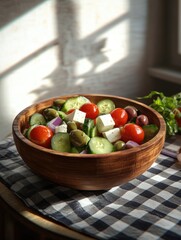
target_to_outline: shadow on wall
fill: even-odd
[[[145,27],[146,23],[143,21],[144,16],[140,16],[139,7],[144,2],[138,0],[137,3],[130,1],[123,1],[122,7],[125,11],[121,10],[121,14],[116,16],[107,23],[102,25],[99,29],[94,22],[94,29],[90,29],[89,33],[85,31],[88,34],[82,38],[80,28],[85,26],[79,18],[82,13],[80,13],[80,8],[88,12],[88,10],[80,0],[78,5],[75,1],[57,1],[56,5],[57,27],[58,39],[60,51],[59,62],[58,66],[48,75],[43,80],[50,79],[53,84],[44,88],[44,92],[40,87],[32,92],[40,99],[46,98],[52,96],[70,93],[103,93],[119,95],[133,98],[145,91],[148,86],[144,85],[145,66],[146,62],[144,53],[145,44],[144,40],[146,31]],[[98,8],[97,15],[92,14],[94,21],[99,21],[101,14]],[[145,4],[141,7],[145,9],[144,13],[146,17],[146,8]],[[101,1],[103,9],[105,6],[105,1]],[[104,16],[106,22],[107,16]],[[90,7],[91,12],[93,8]]]
[[[3,16],[0,24],[4,41],[3,51],[8,55],[0,68],[0,98],[2,108],[8,109],[1,120],[0,124],[5,126],[2,131],[11,131],[11,122],[15,115],[26,106],[37,101],[54,96],[65,95],[71,93],[101,93],[118,95],[133,98],[144,94],[149,88],[149,84],[145,84],[146,68],[146,42],[145,42],[147,30],[147,1],[141,0],[125,0],[121,1],[111,0],[105,2],[104,0],[94,3],[90,0],[84,1],[67,0],[42,1],[34,0],[27,3],[18,0],[15,4],[11,1],[12,5],[1,6],[10,13]],[[9,45],[5,42],[8,33],[13,36],[9,41]],[[9,61],[10,55],[13,55],[12,63]],[[5,133],[0,131],[0,137]],[[15,5],[16,11],[12,10]],[[12,23],[13,29],[9,28]],[[13,49],[11,43],[15,45]]]

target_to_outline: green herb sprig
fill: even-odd
[[[171,135],[170,136],[174,135],[180,131],[177,122],[175,118],[176,114],[178,116],[180,116],[180,112],[177,108],[181,107],[181,92],[176,94],[172,96],[165,96],[162,92],[152,91],[149,94],[143,97],[139,97],[138,99],[153,99],[151,104],[149,106],[156,110],[158,112],[162,115],[165,121],[166,125],[166,129],[167,135]]]

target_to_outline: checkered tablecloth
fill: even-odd
[[[110,189],[109,191],[79,191],[60,186],[45,180],[32,173],[17,153],[12,137],[10,137],[0,143],[0,180],[18,196],[29,207],[50,218],[51,218],[64,225],[75,230],[86,234],[97,239],[146,240],[152,240],[161,239],[172,240],[181,239],[181,165],[177,164],[174,158],[161,154],[157,160],[148,171],[137,178],[124,185]]]

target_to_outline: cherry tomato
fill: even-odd
[[[142,128],[136,124],[132,123],[128,123],[126,124],[122,127],[120,131],[121,131],[121,140],[125,142],[129,141],[130,140],[131,140],[139,144],[141,144],[144,139],[144,132]]]
[[[175,119],[176,119],[179,129],[181,126],[181,117],[176,115]],[[180,112],[181,115],[181,108],[178,108],[178,109]]]
[[[86,113],[86,118],[95,119],[99,114],[99,110],[96,104],[92,103],[86,103],[82,105],[79,110]]]
[[[49,148],[51,144],[51,139],[53,135],[53,133],[51,129],[46,126],[42,125],[38,125],[34,127],[30,132],[30,133],[29,137],[31,141],[39,145],[44,147]]]
[[[125,125],[127,123],[128,119],[128,115],[125,109],[121,108],[115,108],[111,113],[111,115],[115,123],[115,127],[119,127]]]

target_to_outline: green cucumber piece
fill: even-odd
[[[96,126],[94,126],[91,130],[90,137],[92,138],[98,136],[98,130]]]
[[[100,100],[97,104],[98,110],[99,108],[99,113],[102,114],[107,114],[111,112],[111,111],[115,109],[115,105],[113,101],[109,99],[102,99],[104,100]]]
[[[91,138],[88,144],[88,146],[90,153],[95,154],[101,154],[110,153],[114,151],[114,147],[112,143],[111,143],[106,139],[102,137],[95,137]]]
[[[46,125],[46,121],[44,117],[41,113],[34,113],[30,118],[29,122],[30,126],[37,125]]]
[[[61,111],[66,112],[67,112],[72,109],[78,109],[84,104],[89,102],[91,101],[87,98],[83,96],[78,96],[74,97],[67,99],[62,108]]]
[[[86,118],[84,122],[82,130],[87,134],[85,135],[89,135],[87,136],[91,137],[92,130],[94,126],[94,120],[87,118]]]
[[[35,125],[30,126],[27,130],[25,134],[27,134],[25,136],[30,140],[31,140],[30,137],[30,133],[33,128],[39,125],[37,124],[33,124]]]
[[[71,152],[71,146],[70,142],[69,135],[68,133],[59,132],[55,134],[54,135],[51,140],[51,145],[52,149],[60,152]]]

